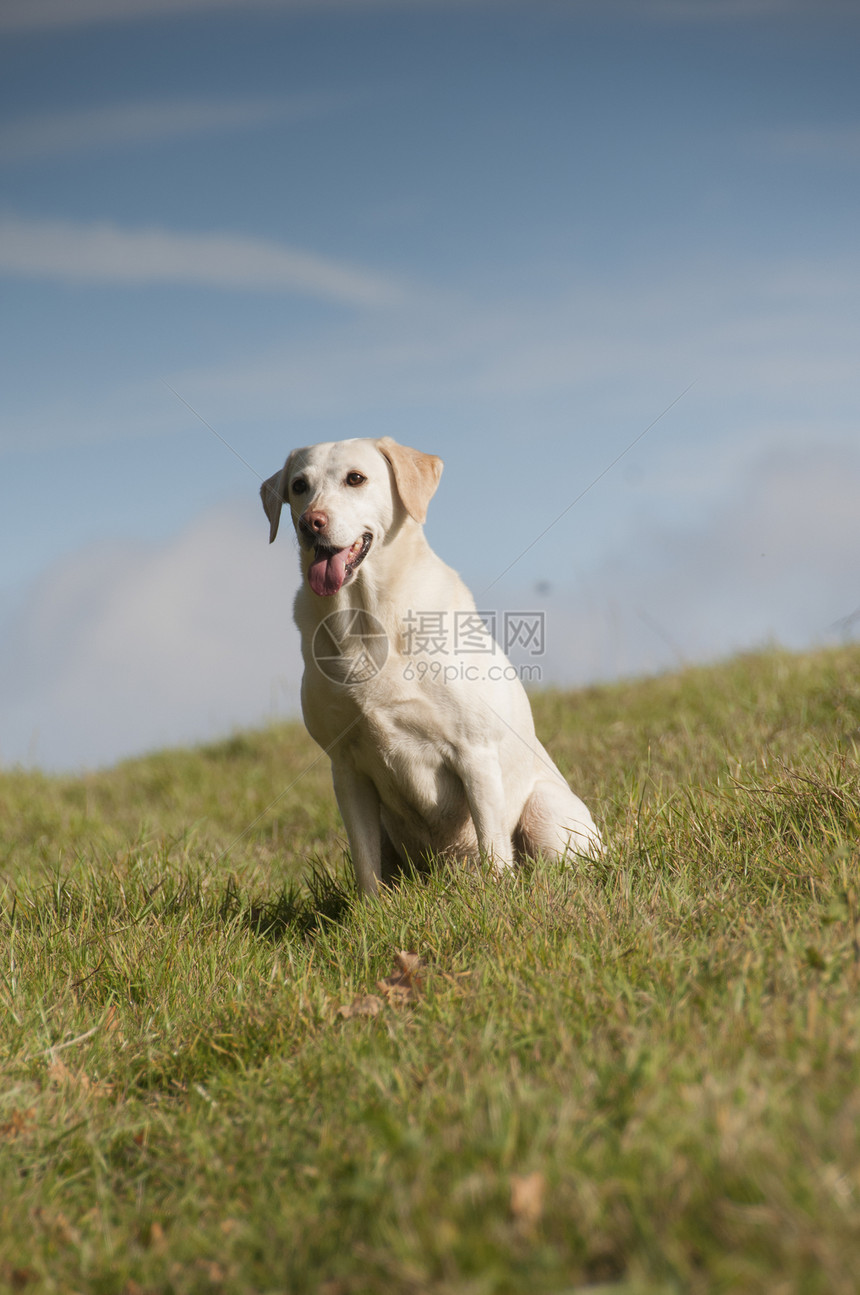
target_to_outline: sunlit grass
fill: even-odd
[[[0,774],[0,1285],[28,1291],[178,1291],[469,1292],[856,1291],[860,1232],[860,767],[860,649],[797,656],[773,653],[657,679],[534,699],[539,733],[603,826],[609,849],[601,862],[529,869],[503,879],[444,869],[405,882],[376,905],[355,902],[326,764],[300,728],[287,726],[194,751],[167,752],[74,780]],[[415,950],[425,961],[407,995],[390,987],[397,950]]]

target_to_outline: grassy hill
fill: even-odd
[[[860,766],[860,647],[796,656],[773,652],[656,679],[534,698],[539,734],[602,825],[609,847],[602,862],[533,868],[502,880],[444,868],[364,906],[354,901],[326,761],[298,726],[283,726],[192,751],[165,752],[76,779],[0,773],[0,1286],[30,1292],[449,1292],[592,1292],[751,1291],[857,1292],[860,1267]]]

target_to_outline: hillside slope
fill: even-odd
[[[161,752],[78,777],[49,777],[29,772],[0,770],[0,820],[4,824],[0,857],[6,872],[69,866],[89,851],[128,850],[146,842],[187,858],[224,865],[277,867],[279,877],[300,875],[309,857],[339,863],[345,840],[332,795],[328,761],[297,722],[243,734],[206,747]],[[532,699],[539,734],[573,785],[611,833],[634,785],[647,798],[680,785],[721,785],[741,767],[762,767],[766,762],[804,760],[860,737],[860,646],[800,655],[770,652],[648,679],[596,687],[574,693],[538,692]]]
[[[860,1237],[860,889],[857,872],[860,819],[860,647],[797,656],[774,651],[664,677],[533,699],[539,734],[602,825],[609,847],[602,862],[527,869],[505,879],[441,868],[367,906],[354,903],[327,763],[299,726],[281,726],[195,750],[164,752],[75,779],[0,772],[0,1283],[31,1291],[236,1291],[419,1292],[754,1290],[855,1291]]]

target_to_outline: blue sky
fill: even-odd
[[[575,683],[668,668],[775,641],[797,648],[837,640],[859,629],[860,451],[860,248],[860,12],[855,4],[769,0],[522,0],[341,0],[6,0],[0,9],[0,529],[0,761],[61,769],[101,764],[154,746],[206,738],[295,709],[300,665],[290,609],[298,568],[289,538],[269,548],[256,488],[295,445],[356,435],[387,435],[442,456],[447,466],[426,527],[432,544],[467,579],[483,608],[545,611],[544,682]]]

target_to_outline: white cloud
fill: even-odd
[[[299,120],[325,112],[344,100],[332,96],[309,95],[292,99],[264,98],[233,101],[199,100],[151,101],[115,104],[94,109],[33,116],[0,124],[0,162],[15,162],[52,155],[138,145],[215,131],[238,129],[274,121]]]
[[[617,551],[580,574],[572,595],[551,594],[547,616],[546,672],[549,679],[575,683],[658,670],[721,657],[774,642],[796,650],[839,640],[850,627],[840,624],[860,605],[860,580],[856,558],[860,543],[860,453],[825,443],[816,448],[772,453],[760,458],[698,525],[657,528],[653,522],[636,537],[636,546]]]
[[[362,322],[360,330],[337,324],[324,335],[269,348],[244,361],[176,373],[170,381],[204,407],[270,416],[285,408],[308,418],[439,397],[502,402],[600,390],[605,418],[634,407],[645,421],[660,410],[642,399],[642,389],[660,389],[667,402],[695,380],[718,402],[769,404],[780,412],[794,400],[799,415],[811,398],[818,400],[817,417],[856,409],[856,354],[860,335],[855,304],[860,287],[860,265],[853,257],[811,258],[805,262],[724,265],[690,262],[654,270],[647,280],[577,284],[548,297],[475,302],[463,294],[413,293],[403,311]]]
[[[297,713],[301,668],[297,635],[291,620],[292,595],[298,580],[297,560],[287,544],[268,548],[265,517],[248,506],[218,508],[199,518],[171,543],[157,548],[107,542],[81,550],[57,562],[33,588],[4,633],[0,650],[0,759],[4,763],[35,761],[53,769],[96,765],[151,748],[207,738],[278,715]]]
[[[658,267],[648,279],[566,285],[555,297],[485,300],[415,288],[391,309],[319,320],[288,341],[218,354],[210,364],[179,366],[113,387],[104,384],[89,399],[34,393],[18,413],[8,412],[0,437],[0,450],[27,444],[33,449],[174,435],[197,424],[163,384],[162,377],[262,472],[271,469],[255,457],[269,430],[283,426],[285,438],[326,439],[347,434],[390,434],[401,439],[450,431],[459,443],[491,431],[495,439],[558,436],[562,427],[579,453],[580,445],[599,444],[600,470],[694,379],[697,385],[644,446],[650,460],[670,426],[688,428],[684,458],[660,459],[664,496],[677,476],[679,491],[690,493],[690,476],[699,473],[694,493],[722,488],[727,465],[788,439],[795,445],[817,438],[852,442],[857,439],[856,359],[860,336],[855,302],[860,289],[860,268],[853,257],[831,257],[764,265],[682,262],[664,274]]]
[[[78,283],[141,285],[164,283],[269,292],[293,292],[359,306],[389,305],[399,300],[400,288],[383,276],[278,243],[223,233],[179,233],[158,228],[128,229],[106,222],[83,225],[64,221],[9,219],[0,219],[0,273]]]
[[[156,746],[207,739],[279,714],[296,713],[301,664],[290,609],[299,574],[289,538],[269,548],[262,512],[250,497],[245,505],[211,510],[162,548],[103,545],[77,552],[57,563],[34,588],[0,639],[0,760],[33,760],[53,768],[103,763]],[[540,547],[549,579],[570,580],[570,555],[579,559],[573,584],[541,593],[505,581],[480,603],[496,610],[547,608],[546,655],[538,660],[545,683],[574,684],[674,667],[777,641],[795,649],[841,637],[837,622],[860,604],[856,557],[860,540],[860,453],[826,446],[764,457],[697,525],[647,528],[613,554],[577,554],[569,540],[550,532]]]

